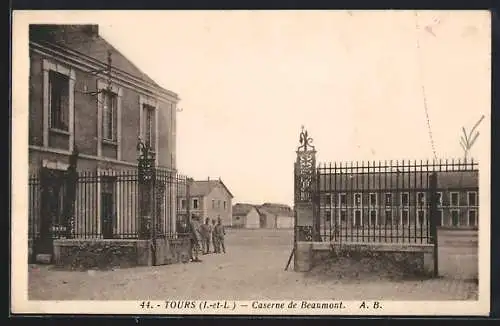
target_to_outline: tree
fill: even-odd
[[[461,136],[460,143],[461,146],[464,151],[464,162],[467,162],[468,155],[472,147],[476,141],[479,135],[479,131],[475,131],[484,118],[483,114],[479,120],[478,120],[469,133],[467,133],[465,127],[462,127],[463,135]]]

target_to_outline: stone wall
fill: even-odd
[[[433,275],[434,267],[434,245],[422,244],[371,243],[351,243],[335,244],[319,242],[297,242],[295,265],[295,270],[301,272],[307,272],[320,265],[328,265],[328,268],[341,270],[348,266],[353,266],[355,274],[364,273],[377,275],[390,274],[402,277],[427,277]]]
[[[156,265],[163,265],[179,263],[186,263],[190,261],[190,256],[191,244],[189,238],[178,238],[176,239],[159,239],[155,242],[157,243],[156,250]]]
[[[142,266],[163,265],[189,261],[190,255],[191,245],[188,239],[158,239],[154,248],[152,240],[120,239],[63,239],[54,241],[54,262],[57,267],[72,270],[84,270],[96,268],[101,269],[122,268]]]

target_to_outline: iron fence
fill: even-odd
[[[452,160],[427,162],[418,161],[360,162],[345,164],[340,163],[320,164],[316,169],[313,196],[315,211],[315,225],[322,241],[345,242],[390,242],[413,243],[433,243],[433,228],[445,223],[443,221],[457,220],[467,224],[474,223],[477,227],[478,197],[478,162],[464,162]],[[435,184],[432,184],[432,176],[435,176]]]
[[[177,197],[187,197],[189,179],[185,176],[167,171],[155,169],[154,176],[145,189],[138,169],[125,171],[91,171],[79,172],[75,184],[69,179],[63,175],[44,178],[37,174],[29,176],[29,239],[34,240],[43,237],[52,239],[75,238],[133,239],[140,238],[144,211],[151,212],[149,217],[154,228],[154,237],[175,237],[179,235],[177,228],[180,209],[177,204]],[[74,202],[68,203],[68,190],[74,186]],[[71,214],[65,214],[65,208],[67,204],[72,205]],[[141,209],[141,205],[148,205],[148,210]]]

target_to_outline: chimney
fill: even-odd
[[[81,25],[81,30],[89,36],[98,36],[99,34],[99,25],[95,24],[88,24],[84,25]]]

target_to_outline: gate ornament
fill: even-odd
[[[308,201],[312,199],[313,183],[315,172],[316,159],[315,156],[316,152],[315,148],[312,144],[313,140],[308,134],[307,130],[302,126],[299,140],[300,144],[296,152],[297,153],[296,170],[296,201]]]
[[[149,142],[144,143],[140,137],[139,138],[137,148],[139,152],[138,162],[139,170],[139,174],[141,181],[149,181],[153,179],[154,171],[155,154],[152,149]]]
[[[313,139],[312,138],[308,136],[308,134],[307,130],[304,129],[304,126],[301,126],[301,131],[299,141],[301,145],[298,147],[298,151],[303,151],[307,152],[308,150],[308,145],[311,149],[311,151],[315,151],[315,146],[312,145],[313,141]]]

